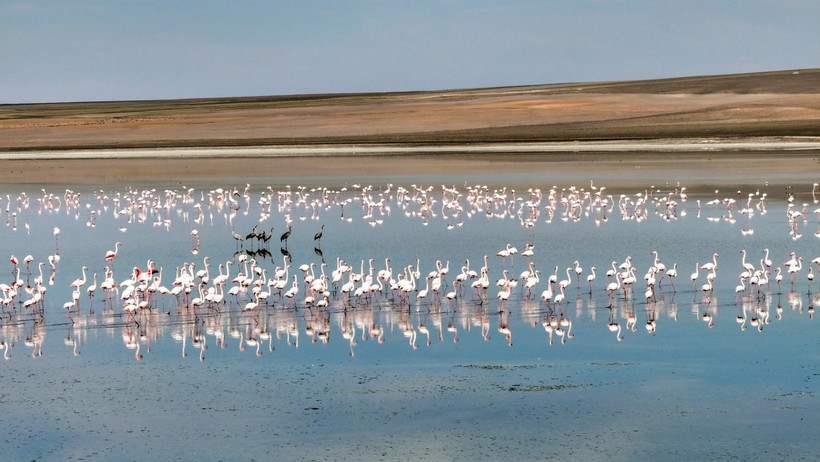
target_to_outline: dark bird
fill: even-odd
[[[324,225],[322,225],[320,230],[314,235],[314,240],[321,240],[323,233],[323,231]]]
[[[245,240],[249,240],[251,239],[258,238],[257,227],[255,224],[251,232],[245,236]]]
[[[288,226],[287,231],[284,232],[280,237],[280,242],[284,242],[286,246],[289,237],[291,233],[291,226]]]
[[[273,227],[272,226],[270,232],[265,232],[264,230],[258,238],[260,240],[264,243],[267,244],[270,239],[271,239],[273,231]]]

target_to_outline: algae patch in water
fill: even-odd
[[[508,391],[538,392],[541,391],[557,391],[576,388],[593,386],[590,384],[568,384],[546,385],[523,385],[517,384],[509,387]]]
[[[531,369],[544,367],[540,365],[515,365],[511,366],[495,365],[478,365],[472,364],[470,365],[457,365],[453,367],[466,368],[478,369],[491,370],[500,370],[523,369]]]

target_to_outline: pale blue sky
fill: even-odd
[[[820,67],[820,3],[816,0],[725,1],[717,0],[612,0],[498,1],[482,0],[240,1],[108,0],[86,1],[30,1],[0,0],[0,103],[178,98],[316,93],[422,90],[589,81],[636,79]]]

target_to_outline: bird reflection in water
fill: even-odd
[[[615,333],[615,337],[618,342],[623,341],[624,337],[621,334],[622,328],[620,323],[616,322],[616,315],[615,308],[610,306],[609,308],[610,314],[609,318],[608,327],[609,331]]]
[[[510,325],[509,316],[509,310],[504,310],[502,309],[499,314],[499,324],[497,329],[505,338],[509,346],[512,347],[512,333]]]
[[[152,353],[152,344],[168,334],[180,345],[182,359],[192,356],[204,360],[209,344],[223,351],[236,340],[235,349],[262,357],[264,350],[274,354],[277,344],[298,348],[300,334],[308,336],[312,344],[329,345],[335,329],[345,341],[341,343],[353,357],[362,342],[374,340],[377,345],[389,341],[390,332],[401,332],[411,350],[447,341],[457,342],[476,327],[483,340],[490,341],[492,321],[508,346],[513,346],[512,331],[516,325],[543,328],[551,345],[557,341],[567,345],[580,325],[582,330],[595,323],[596,303],[607,299],[606,293],[595,297],[582,296],[580,315],[577,304],[571,315],[564,310],[564,305],[551,305],[523,298],[507,301],[501,310],[497,311],[468,297],[459,298],[450,303],[433,302],[425,309],[419,309],[400,299],[380,298],[377,291],[369,300],[350,304],[332,297],[327,305],[289,304],[285,301],[273,302],[250,311],[243,310],[240,303],[228,301],[219,306],[175,304],[169,309],[150,306],[136,309],[131,313],[121,312],[106,304],[99,314],[74,309],[63,340],[72,355],[79,356],[93,329],[120,330],[124,347],[133,351],[135,359],[142,360]],[[637,335],[642,311],[647,334],[657,334],[661,316],[677,322],[677,309],[673,293],[658,291],[653,300],[637,300],[619,293],[608,310],[607,328],[620,343],[630,333]],[[783,319],[788,311],[812,319],[817,297],[811,298],[807,309],[802,295],[796,292],[780,295],[758,297],[754,290],[734,300],[736,310],[731,314],[740,330],[765,332],[768,325]],[[47,327],[44,316],[22,316],[19,311],[6,311],[2,323],[2,346],[5,358],[11,358],[15,338],[31,349],[31,356],[37,358],[43,354]],[[710,294],[701,294],[701,298],[691,305],[694,317],[710,328],[718,327],[720,297]]]

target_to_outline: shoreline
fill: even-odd
[[[27,150],[0,152],[0,160],[68,160],[91,159],[121,159],[252,158],[323,157],[365,156],[483,154],[569,154],[580,153],[605,155],[609,153],[699,153],[703,154],[741,152],[803,152],[820,151],[820,137],[794,137],[790,139],[779,138],[774,140],[758,138],[735,141],[705,139],[633,141],[583,142],[525,142],[416,145],[406,144],[336,144],[235,147],[216,146],[212,147],[186,146],[171,148],[134,148],[112,149],[86,148]]]

